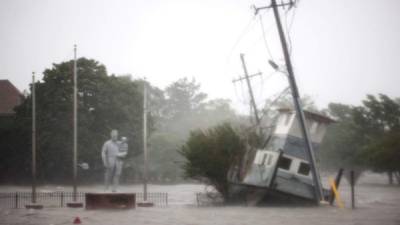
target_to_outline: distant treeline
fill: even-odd
[[[94,60],[83,58],[77,60],[78,84],[78,163],[89,163],[89,170],[79,169],[79,178],[81,182],[103,182],[103,168],[100,154],[103,143],[109,138],[109,134],[112,129],[118,129],[121,136],[127,136],[129,143],[129,153],[125,162],[122,180],[126,182],[140,182],[143,165],[143,138],[142,134],[143,118],[143,86],[145,82],[148,87],[149,103],[148,123],[149,137],[149,176],[154,182],[177,181],[181,180],[181,170],[182,158],[177,152],[192,128],[204,128],[226,120],[235,119],[235,113],[231,107],[229,100],[219,99],[207,100],[207,94],[200,92],[200,85],[193,79],[182,78],[171,84],[163,90],[153,86],[145,80],[133,80],[130,75],[123,76],[109,75],[105,66]],[[72,176],[73,116],[72,98],[73,88],[72,72],[73,60],[52,65],[52,68],[43,71],[43,80],[36,82],[37,164],[37,178],[39,182],[70,182]],[[16,113],[14,117],[4,118],[0,121],[0,182],[31,182],[31,149],[32,103],[31,94],[29,94],[20,106],[15,108]]]
[[[335,103],[330,103],[326,112],[335,118],[337,122],[330,126],[321,147],[321,165],[326,168],[336,169],[340,167],[347,169],[357,170],[361,172],[365,170],[372,170],[378,172],[384,172],[388,174],[389,181],[392,185],[394,177],[400,185],[400,98],[393,99],[383,94],[379,94],[378,96],[368,95],[366,99],[362,101],[362,106],[352,106]]]
[[[230,122],[237,125],[251,127],[246,116],[240,116],[232,108],[229,100],[223,99],[209,100],[206,94],[200,91],[200,86],[194,79],[182,78],[172,83],[164,89],[160,89],[141,79],[132,79],[131,75],[119,76],[108,74],[105,66],[94,60],[83,58],[77,60],[78,76],[78,163],[89,163],[89,170],[78,169],[80,182],[103,182],[103,168],[100,155],[101,147],[112,129],[118,129],[121,136],[127,136],[129,145],[129,153],[124,165],[122,182],[140,182],[142,177],[143,163],[143,138],[142,134],[143,124],[143,87],[145,82],[148,87],[149,110],[148,114],[149,146],[149,175],[151,182],[178,182],[182,179],[184,159],[178,152],[189,136],[190,132],[195,129],[204,129],[225,122]],[[396,178],[400,182],[400,101],[381,94],[377,96],[368,95],[361,106],[353,106],[336,103],[330,103],[327,109],[318,109],[310,98],[303,98],[303,102],[307,109],[328,115],[338,121],[329,127],[319,154],[319,165],[324,169],[335,170],[341,167],[360,171],[369,170],[388,173],[391,183]],[[73,86],[72,77],[73,60],[56,64],[43,72],[43,80],[36,82],[37,136],[37,178],[39,182],[70,182],[72,175],[73,116],[72,101]],[[32,101],[30,93],[19,107],[15,108],[16,114],[12,117],[0,119],[0,183],[18,182],[27,183],[31,181],[31,151]],[[269,124],[273,124],[273,116],[270,109],[278,107],[291,107],[291,99],[287,96],[275,101],[267,100],[263,109],[263,116]]]

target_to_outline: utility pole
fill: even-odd
[[[143,82],[143,143],[144,163],[144,170],[143,174],[144,178],[144,200],[146,203],[147,199],[147,174],[148,170],[147,153],[147,94],[146,79],[144,79]]]
[[[259,125],[260,123],[260,119],[259,119],[257,107],[255,101],[254,96],[250,82],[250,81],[246,65],[244,57],[244,56],[243,52],[240,56],[244,72],[245,76],[245,79],[248,87],[250,99],[251,100],[251,104],[253,107],[254,112],[255,116],[256,124]]]
[[[73,201],[76,202],[77,200],[77,135],[78,137],[77,130],[77,107],[78,109],[77,100],[77,56],[76,58],[77,52],[77,47],[78,46],[74,45],[74,54],[73,75],[73,85],[74,83],[73,90]]]
[[[36,203],[36,107],[35,78],[35,74],[33,71],[32,76],[32,203]]]
[[[308,130],[306,126],[306,122],[304,113],[302,107],[299,93],[294,74],[289,53],[285,36],[283,30],[278,9],[278,7],[283,7],[287,6],[292,7],[294,4],[293,0],[288,3],[277,4],[275,0],[271,0],[270,6],[263,7],[254,9],[256,14],[257,14],[259,10],[267,8],[272,8],[273,10],[276,23],[279,34],[283,52],[288,74],[288,79],[290,86],[296,112],[298,121],[301,129],[302,135],[306,143],[306,153],[308,157],[314,182],[314,188],[316,200],[317,204],[319,204],[323,196],[322,187],[319,174],[316,168],[316,162],[313,148]]]
[[[262,75],[260,72],[255,74],[249,75],[248,76],[248,71],[246,65],[243,52],[242,54],[241,52],[240,57],[241,61],[244,72],[244,77],[240,77],[237,79],[233,80],[233,82],[241,81],[242,80],[246,80],[247,85],[249,93],[250,99],[250,117],[251,115],[251,109],[253,109],[256,122],[257,125],[261,124],[260,123],[260,119],[258,113],[257,107],[251,85],[250,80],[251,77]]]

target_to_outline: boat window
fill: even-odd
[[[265,162],[268,156],[268,154],[264,154],[261,162],[261,165],[265,165]]]
[[[289,170],[292,162],[292,159],[285,157],[281,157],[278,164],[278,168],[285,169],[285,170]]]
[[[302,174],[303,175],[308,176],[310,172],[310,167],[308,163],[301,162],[298,169],[298,174]]]

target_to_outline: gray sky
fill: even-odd
[[[146,77],[152,83],[162,88],[183,76],[194,77],[202,84],[202,89],[212,98],[221,97],[231,99],[239,110],[246,112],[247,91],[243,83],[232,84],[232,79],[243,74],[238,53],[245,52],[249,73],[263,72],[263,77],[253,78],[256,100],[260,105],[266,97],[272,96],[287,85],[285,77],[268,67],[267,60],[272,57],[278,64],[284,64],[271,9],[261,13],[270,55],[267,50],[263,37],[259,17],[254,17],[250,5],[262,6],[268,4],[269,0],[168,0],[119,1],[91,0],[1,0],[0,5],[0,79],[9,79],[21,90],[28,89],[32,71],[39,73],[53,64],[72,59],[74,43],[78,44],[78,57],[94,58],[107,66],[109,73],[122,74],[131,74],[135,77]],[[400,78],[397,67],[400,62],[400,0],[300,0],[297,8],[282,16],[283,22],[287,17],[292,46],[292,58],[301,94],[311,95],[321,108],[331,101],[349,104],[359,104],[366,94],[385,93],[392,97],[400,97]]]

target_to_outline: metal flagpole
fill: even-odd
[[[74,45],[74,54],[73,75],[73,85],[74,83],[73,90],[73,201],[76,202],[77,198],[77,106],[77,58],[76,60],[77,47],[78,46]]]
[[[143,141],[144,161],[144,174],[143,172],[144,180],[144,200],[146,203],[147,199],[147,174],[148,170],[147,155],[147,92],[146,81],[144,78],[143,85],[143,110]]]
[[[35,74],[33,71],[32,76],[32,203],[36,203],[36,108],[35,79]]]

